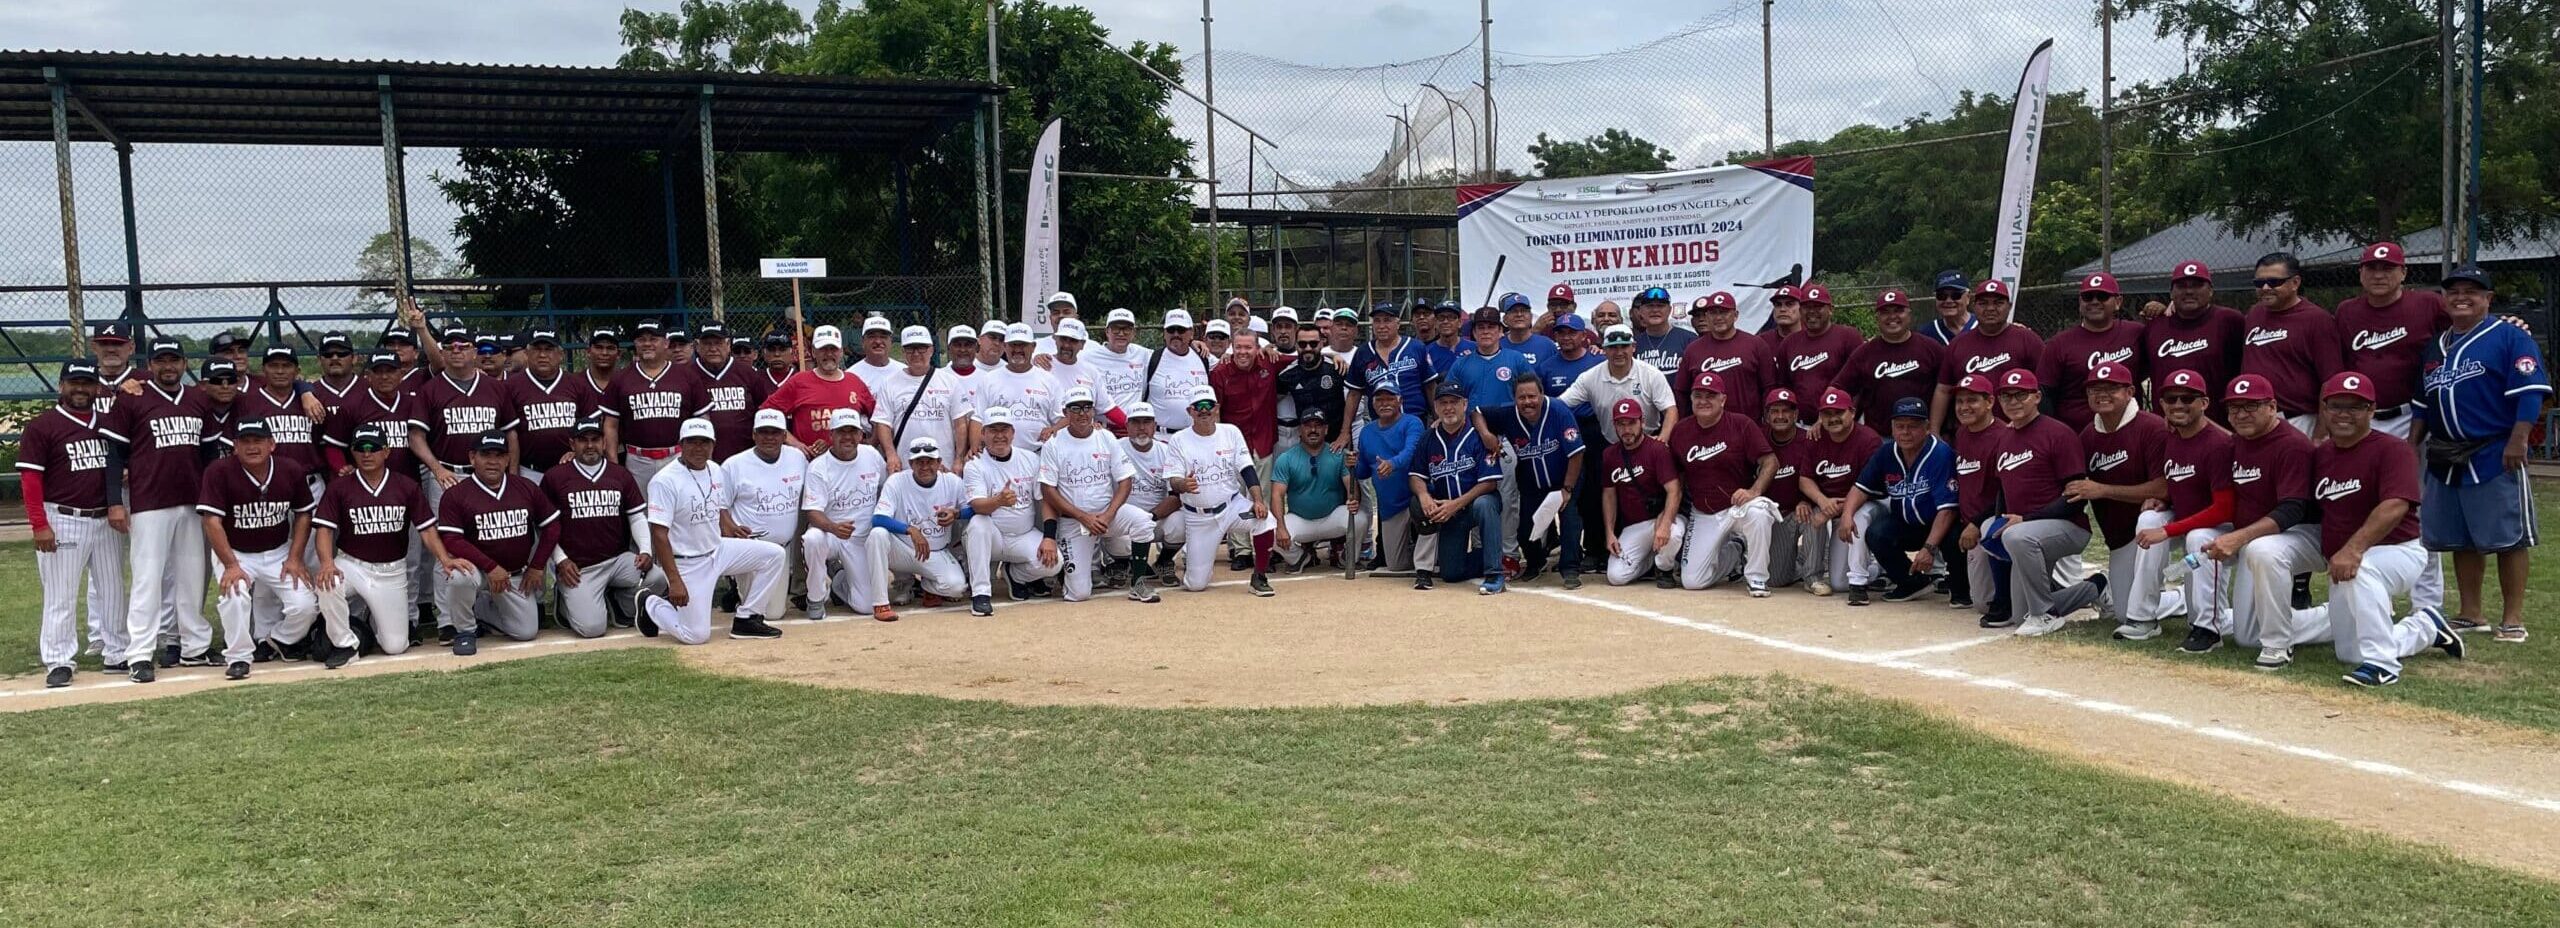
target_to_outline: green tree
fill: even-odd
[[[1654,172],[1669,169],[1675,158],[1669,150],[1621,129],[1611,128],[1598,135],[1579,140],[1551,139],[1542,131],[1526,151],[1536,159],[1537,176],[1547,178]]]
[[[473,276],[468,263],[453,259],[433,242],[412,237],[409,248],[411,277],[419,280],[459,278]],[[373,235],[356,259],[356,275],[359,279],[388,280],[398,277],[398,248],[391,232],[385,231]],[[386,311],[391,302],[387,290],[364,289],[349,302],[350,311],[373,313]]]

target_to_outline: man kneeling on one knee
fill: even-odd
[[[978,416],[984,447],[966,468],[965,479],[973,514],[963,539],[969,559],[972,615],[993,616],[992,593],[996,569],[1005,568],[1010,581],[1009,598],[1019,601],[1030,597],[1028,585],[1056,574],[1062,567],[1049,508],[1042,502],[1039,488],[1040,460],[1036,454],[1016,450],[1012,411],[999,405],[981,410]]]
[[[2097,603],[2104,584],[2075,584],[2066,599],[2054,576],[2056,563],[2083,550],[2091,539],[2085,505],[2066,496],[2064,487],[2085,476],[2087,459],[2078,436],[2058,420],[2040,413],[2041,387],[2034,373],[2019,368],[2003,372],[1996,390],[1999,407],[2009,420],[2009,431],[1999,437],[1991,463],[1994,476],[1985,489],[1988,499],[1974,506],[1964,538],[1966,547],[1983,546],[1996,561],[2006,561],[2009,615],[1985,615],[1983,627],[2017,626],[2018,636],[2037,636],[2060,629],[2069,614]]]
[[[458,656],[476,654],[476,638],[483,623],[513,640],[533,639],[540,623],[535,594],[559,537],[556,508],[533,482],[516,475],[507,433],[494,431],[482,434],[471,447],[471,474],[448,488],[438,503],[436,525],[445,549],[443,587],[438,614],[451,620],[457,633],[451,651]]]
[[[715,429],[707,419],[695,417],[680,424],[677,462],[658,471],[647,486],[648,518],[653,556],[665,572],[668,587],[663,594],[643,588],[636,596],[635,611],[642,634],[655,637],[662,629],[683,644],[703,644],[710,639],[713,590],[721,576],[739,580],[741,609],[769,601],[789,574],[782,546],[758,539],[730,516],[738,501],[723,469],[712,463]],[[782,633],[755,614],[740,611],[733,619],[730,638],[777,639]]]

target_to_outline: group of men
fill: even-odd
[[[1149,347],[1129,309],[1110,310],[1096,339],[1070,293],[1045,302],[1046,336],[1019,322],[932,329],[867,317],[852,340],[830,325],[809,336],[806,368],[790,335],[735,341],[716,324],[690,334],[642,320],[629,334],[598,328],[573,368],[560,332],[532,331],[510,345],[458,327],[433,334],[415,308],[365,356],[335,332],[320,341],[322,376],[306,382],[296,350],[272,345],[254,369],[234,342],[196,369],[176,342],[154,342],[137,366],[129,333],[110,325],[91,338],[97,358],[64,365],[59,406],[25,428],[19,460],[47,594],[42,651],[52,686],[71,681],[84,595],[91,649],[139,682],[163,667],[220,664],[236,680],[263,659],[346,662],[365,649],[397,654],[428,633],[469,655],[483,626],[520,641],[535,636],[548,598],[559,625],[589,637],[622,623],[692,644],[710,639],[716,589],[734,587],[733,638],[771,638],[791,608],[821,620],[833,602],[893,622],[897,603],[960,600],[989,616],[999,575],[1011,599],[1209,589],[1221,552],[1256,596],[1273,596],[1269,573],[1317,565],[1501,591],[1554,569],[1570,589],[1592,568],[1612,583],[1703,589],[1736,582],[1757,598],[1791,584],[1859,606],[1944,593],[1990,626],[2038,636],[2093,607],[2137,641],[2184,614],[2190,653],[2237,642],[2280,669],[2298,646],[2328,641],[2359,685],[2394,683],[2404,659],[2488,625],[2479,597],[2487,556],[2496,554],[2507,599],[2492,635],[2522,641],[2521,593],[2534,528],[2522,457],[2549,387],[2531,334],[2493,315],[2488,275],[2465,266],[2437,292],[2408,289],[2397,245],[2367,248],[2360,293],[2330,312],[2302,298],[2299,262],[2279,253],[2257,264],[2247,313],[2215,304],[2211,269],[2195,261],[2172,268],[2170,299],[2129,313],[2110,275],[2080,280],[2079,324],[2044,336],[2014,321],[2008,284],[1940,274],[1925,322],[1898,289],[1877,296],[1874,338],[1837,322],[1824,285],[1774,287],[1770,326],[1743,332],[1732,293],[1698,296],[1680,327],[1659,287],[1582,312],[1570,286],[1551,287],[1543,312],[1516,293],[1472,314],[1449,302],[1351,309],[1257,313],[1239,298],[1202,323],[1171,309]],[[2462,608],[2447,617],[2435,552],[2454,552]],[[221,654],[201,610],[207,569],[218,573]],[[2110,552],[2101,571],[2077,564],[2095,531]],[[2328,604],[2307,602],[2313,573],[2329,576]]]

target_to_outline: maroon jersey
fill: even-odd
[[[122,390],[124,383],[138,379],[147,383],[149,378],[139,365],[129,363],[124,369],[115,373],[111,376],[106,373],[102,363],[100,377],[102,389],[93,399],[93,409],[102,416],[112,414],[120,399],[126,396]]]
[[[416,366],[404,371],[401,378],[400,389],[404,394],[414,397],[418,395],[438,371],[425,366]]]
[[[437,460],[456,472],[468,468],[474,443],[485,432],[515,429],[520,418],[504,384],[494,377],[476,373],[467,380],[457,381],[447,372],[433,375],[420,390],[408,424],[422,430]]]
[[[405,475],[417,473],[418,463],[409,449],[407,437],[411,420],[422,417],[417,413],[418,400],[406,393],[395,393],[387,399],[368,388],[357,392],[331,416],[324,429],[324,442],[344,455],[350,454],[353,434],[361,427],[369,425],[379,428],[385,437],[389,453],[387,467],[392,473]]]
[[[2081,430],[2080,439],[2087,454],[2086,478],[2110,486],[2129,486],[2145,483],[2162,475],[2171,431],[2164,419],[2150,412],[2135,411],[2130,420],[2112,431],[2101,430],[2094,424]],[[2098,501],[2091,506],[2107,546],[2112,549],[2131,542],[2143,506],[2140,502]]]
[[[263,420],[273,434],[275,456],[296,464],[306,473],[325,472],[325,463],[320,451],[318,426],[305,411],[302,397],[289,389],[279,398],[263,385],[245,387],[234,404],[234,421]]]
[[[1632,454],[1622,443],[1611,443],[1602,453],[1603,476],[1605,485],[1616,494],[1618,523],[1620,528],[1669,514],[1668,485],[1679,477],[1667,445],[1652,436],[1644,436]]]
[[[1805,439],[1803,430],[1799,429],[1783,443],[1771,435],[1770,446],[1777,463],[1766,495],[1785,513],[1791,513],[1797,505],[1805,500],[1798,478],[1806,472],[1803,456],[1811,443]]]
[[[1850,355],[1833,384],[1855,397],[1863,424],[1882,435],[1890,431],[1893,406],[1903,398],[1917,398],[1927,402],[1932,398],[1946,348],[1934,340],[1914,334],[1897,343],[1880,338],[1868,340]]]
[[[1679,366],[1671,383],[1676,407],[1683,416],[1689,415],[1690,390],[1700,372],[1713,372],[1723,380],[1726,390],[1726,414],[1759,420],[1766,390],[1781,383],[1769,343],[1755,335],[1738,331],[1729,338],[1719,340],[1706,334],[1693,338],[1683,350]]]
[[[1802,461],[1802,476],[1812,479],[1824,496],[1837,500],[1845,498],[1860,471],[1883,443],[1877,432],[1854,422],[1844,437],[1835,440],[1819,427],[1804,437],[1805,450]]]
[[[107,506],[106,474],[109,437],[104,429],[108,417],[93,410],[78,415],[58,405],[40,414],[22,430],[17,466],[20,470],[42,475],[45,503],[79,509],[97,509]]]
[[[2036,373],[2043,388],[2055,391],[2055,415],[2074,430],[2086,429],[2093,419],[2084,395],[2088,377],[2100,364],[2113,363],[2130,367],[2137,385],[2145,375],[2141,359],[2142,324],[2118,319],[2101,333],[2078,324],[2055,334],[2046,344]]]
[[[2400,544],[2420,537],[2419,507],[2421,495],[2415,451],[2403,440],[2375,430],[2351,447],[2341,448],[2327,441],[2313,449],[2310,472],[2319,475],[2311,493],[2321,512],[2321,551],[2326,557],[2337,554],[2386,499],[2407,500],[2409,509],[2377,545]]]
[[[762,384],[762,394],[768,397],[782,386],[797,371],[797,367],[777,369],[771,368],[758,369],[757,378]]]
[[[569,387],[579,400],[582,415],[589,414],[608,406],[612,388],[612,376],[610,372],[600,379],[591,369],[582,369],[569,377]]]
[[[208,466],[200,484],[197,502],[198,513],[220,518],[228,541],[235,552],[260,552],[284,548],[291,539],[293,513],[310,511],[315,504],[304,469],[288,461],[272,456],[263,475],[253,474],[235,457],[226,457]]]
[[[2043,340],[2024,326],[2013,321],[1996,334],[1987,334],[1980,325],[1961,333],[1948,345],[1940,366],[1939,383],[1952,388],[1968,374],[1983,374],[1997,381],[2001,373],[2014,368],[2034,370],[2041,359]]]
[[[1952,444],[1955,454],[1954,470],[1961,516],[1969,519],[1983,514],[1982,510],[1990,505],[1992,494],[1993,463],[1998,456],[2000,442],[2006,435],[2007,429],[1996,421],[1979,431],[1968,431],[1960,423],[1955,426]]]
[[[2239,373],[2241,346],[2246,337],[2247,321],[2237,310],[2215,305],[2206,307],[2196,318],[2188,319],[2172,311],[2144,324],[2141,334],[2141,351],[2150,377],[2157,383],[2178,370],[2194,370],[2205,380],[2207,397],[2222,397],[2225,385]],[[2218,421],[2222,410],[2217,404],[2213,409]]]
[[[102,425],[110,438],[126,445],[126,478],[129,507],[134,513],[196,504],[206,455],[206,423],[215,410],[213,402],[200,388],[182,387],[173,393],[164,391],[155,383],[145,383],[140,394],[126,396]]]
[[[399,564],[405,561],[410,541],[418,531],[431,528],[435,521],[418,481],[396,471],[386,470],[379,486],[368,486],[360,472],[331,479],[319,499],[313,517],[314,526],[331,529],[336,552],[343,556],[375,564]]]
[[[653,376],[636,365],[616,372],[603,411],[620,419],[619,440],[627,446],[650,449],[674,448],[678,443],[678,435],[682,421],[707,409],[707,395],[689,372],[670,362]]]
[[[558,371],[547,383],[534,377],[530,369],[517,371],[504,382],[509,400],[520,417],[519,461],[522,466],[540,472],[565,459],[568,454],[571,434],[580,417],[594,408],[582,404],[576,382],[579,377]]]
[[[1701,513],[1718,513],[1730,508],[1733,491],[1751,488],[1758,474],[1760,459],[1772,451],[1763,425],[1726,412],[1712,425],[1701,425],[1694,417],[1681,420],[1671,431],[1669,446],[1679,468],[1679,478],[1690,506]]]
[[[702,414],[715,426],[715,460],[724,461],[752,445],[752,415],[772,390],[754,370],[733,358],[717,372],[702,367],[698,359],[693,362],[692,376],[703,388],[708,410]]]
[[[1863,335],[1853,327],[1834,324],[1817,336],[1803,329],[1782,339],[1776,351],[1777,362],[1783,369],[1784,382],[1802,398],[1818,398],[1823,389],[1832,385],[1853,354],[1864,342]]]
[[[2214,490],[2229,487],[2233,437],[2226,429],[2207,421],[2191,436],[2179,436],[2172,428],[2163,441],[2163,465],[2161,471],[2168,484],[2167,498],[2171,513],[2179,519],[2192,516],[2211,507]]]
[[[2387,306],[2373,307],[2362,294],[2340,303],[2335,310],[2336,329],[2342,345],[2344,367],[2371,376],[2377,410],[2389,411],[2407,404],[2417,393],[2426,342],[2452,326],[2442,296],[2436,292],[2403,290],[2399,298]]]
[[[2247,315],[2248,330],[2243,340],[2241,373],[2258,373],[2270,379],[2279,409],[2287,416],[2309,414],[2316,409],[2318,387],[2341,368],[2344,359],[2335,318],[2310,300],[2299,300],[2290,309],[2280,312],[2254,306]]]
[[[555,529],[556,511],[550,499],[530,481],[506,474],[494,488],[473,474],[444,490],[438,506],[436,526],[449,552],[486,571],[501,567],[515,574],[543,564],[550,552],[543,535]]]
[[[2233,526],[2245,527],[2265,517],[2285,498],[2310,499],[2312,487],[2312,442],[2285,422],[2277,422],[2269,432],[2253,440],[2234,435],[2229,485],[2233,492]]]
[[[323,423],[330,417],[334,417],[347,402],[367,389],[361,377],[350,376],[342,383],[333,383],[325,377],[311,383],[311,392],[319,398],[325,411]]]
[[[635,546],[629,518],[646,512],[645,493],[630,471],[607,460],[592,472],[572,460],[553,467],[544,474],[542,489],[560,515],[559,547],[569,560],[583,567],[595,565],[613,557],[631,553]]]
[[[2065,483],[2086,474],[2086,455],[2078,435],[2054,417],[2039,415],[2022,426],[2011,425],[2001,440],[1992,466],[2004,512],[2027,517],[2061,500]],[[2067,520],[2083,528],[2089,527],[2085,507],[2073,506]]]

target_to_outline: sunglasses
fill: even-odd
[[[1207,335],[1208,339],[1228,339],[1232,338],[1231,333],[1226,333],[1214,332]]]
[[[1307,340],[1298,342],[1298,347],[1300,351],[1305,351],[1320,350],[1322,344],[1317,341]]]
[[[2111,297],[2106,293],[2084,293],[2080,295],[2079,300],[2083,303],[2103,303]]]
[[[2160,402],[2167,405],[2176,405],[2199,404],[2205,402],[2205,398],[2202,394],[2184,393],[2164,394],[2159,397]]]
[[[1063,408],[1067,411],[1082,411],[1089,412],[1094,409],[1094,404],[1088,402],[1069,403]]]
[[[369,442],[355,443],[352,447],[355,452],[359,453],[378,452],[386,450],[386,445]]]
[[[208,385],[220,385],[229,386],[236,385],[240,382],[238,378],[234,376],[222,376],[205,380]]]
[[[1193,412],[1208,412],[1214,410],[1217,404],[1213,401],[1201,401],[1191,405],[1190,408]]]
[[[354,356],[352,351],[325,351],[321,353],[321,357],[325,358],[340,359]]]
[[[2263,277],[2253,279],[2252,283],[2255,289],[2269,289],[2279,287],[2296,278],[2289,276],[2284,277]]]

